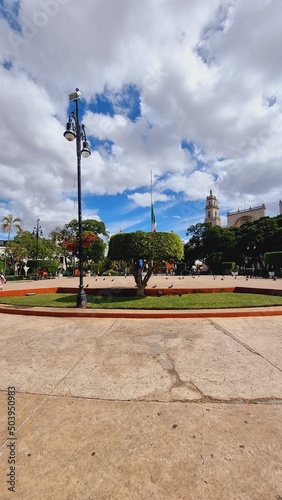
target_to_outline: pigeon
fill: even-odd
[[[152,288],[156,288],[157,285],[153,285]]]
[[[114,281],[114,279],[110,280],[113,281]]]
[[[85,288],[89,287],[89,285],[88,283],[85,287]]]
[[[168,285],[168,288],[172,288],[173,286],[173,285],[172,283],[169,287]]]

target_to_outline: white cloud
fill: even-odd
[[[136,206],[143,207],[147,207],[151,206],[151,193],[147,192],[149,193],[135,193],[131,195],[128,195],[128,198],[133,201]],[[161,193],[158,193],[154,191],[153,199],[153,203],[160,202],[168,202],[174,200],[174,196],[169,196],[165,194]]]
[[[182,193],[186,200],[204,200],[211,188],[226,209],[234,210],[243,199],[254,204],[264,203],[274,208],[282,194],[281,169],[282,140],[280,47],[282,39],[280,21],[282,13],[282,4],[274,0],[249,1],[235,0],[176,0],[170,3],[166,0],[144,1],[85,0],[80,4],[71,0],[22,0],[18,2],[5,0],[6,17],[0,18],[0,73],[1,83],[0,106],[0,184],[3,215],[11,211],[24,218],[27,229],[39,217],[44,220],[46,231],[73,218],[75,163],[75,145],[68,144],[62,136],[67,118],[68,94],[78,85],[88,103],[95,101],[95,95],[107,89],[107,96],[113,98],[114,117],[88,111],[84,119],[88,135],[113,142],[112,150],[105,150],[102,145],[88,160],[83,160],[82,177],[84,191],[91,194],[112,194],[136,191],[128,197],[141,207],[145,199],[137,190],[150,185],[150,172],[153,171],[158,201],[177,203],[177,193]],[[139,89],[141,115],[136,122],[131,121],[122,105],[123,88],[131,84]],[[182,140],[197,144],[196,156],[181,147]]]

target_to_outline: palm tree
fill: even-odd
[[[2,218],[2,230],[4,233],[8,233],[8,242],[10,238],[10,234],[14,229],[18,232],[22,232],[23,230],[21,225],[22,221],[19,217],[14,218],[12,214],[8,214]]]
[[[10,239],[10,235],[13,230],[16,230],[17,232],[21,232],[23,231],[22,226],[22,220],[18,217],[14,218],[12,214],[8,214],[2,218],[2,230],[4,233],[8,233],[8,242]],[[5,249],[4,269],[4,274],[6,271],[6,262],[7,252]]]

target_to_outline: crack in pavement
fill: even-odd
[[[154,356],[157,362],[161,365],[164,370],[168,372],[171,378],[171,386],[169,390],[170,394],[175,389],[181,387],[194,391],[199,394],[201,398],[205,398],[206,396],[191,380],[186,382],[182,381],[175,367],[173,359],[168,355],[167,350],[164,346],[161,346],[158,342],[154,341],[152,342],[147,342],[147,344]],[[163,337],[164,342],[166,338],[174,338],[178,337],[174,334],[173,335],[169,334],[164,336]]]
[[[48,399],[66,399],[87,400],[91,400],[97,402],[101,402],[124,403],[124,404],[129,403],[158,403],[166,405],[174,403],[197,404],[209,403],[213,404],[244,405],[242,404],[251,405],[282,405],[282,399],[270,397],[266,398],[256,398],[252,399],[242,398],[231,398],[227,399],[219,398],[215,398],[211,396],[203,395],[202,399],[184,399],[162,400],[157,398],[147,399],[147,397],[126,399],[102,398],[90,396],[65,395],[25,392],[23,392],[18,391],[17,394],[38,396],[39,395],[44,397],[44,401],[39,404],[38,408]],[[7,393],[1,390],[0,393]]]
[[[253,354],[254,354],[260,357],[276,369],[282,373],[282,369],[280,368],[261,354],[261,353],[257,351],[244,342],[237,338],[237,337],[227,330],[213,320],[212,319],[208,319],[209,322],[218,330],[226,335],[246,349]]]

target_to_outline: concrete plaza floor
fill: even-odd
[[[174,276],[155,275],[149,281],[148,288],[168,288],[172,286],[175,288],[196,288],[194,289],[204,288],[233,287],[238,286],[248,288],[253,287],[263,289],[282,290],[282,279],[272,280],[274,279],[252,278],[248,278],[241,276],[234,277],[230,275],[224,276],[199,275],[197,276]],[[4,286],[4,290],[17,290],[33,288],[33,289],[55,287],[61,286],[66,287],[78,287],[79,278],[75,277],[64,277],[62,278],[46,279],[34,281],[25,280],[13,282],[7,282]],[[106,288],[134,288],[135,284],[133,276],[131,275],[126,277],[122,276],[110,277],[112,276],[84,277],[84,285],[93,288],[101,289]]]
[[[1,314],[0,347],[0,498],[25,500],[66,499],[98,500],[197,499],[282,499],[282,316],[239,318],[164,319],[62,318]],[[8,429],[8,387],[15,387],[16,434],[11,436]],[[8,477],[15,447],[16,492],[9,491]],[[278,281],[264,280],[268,285],[277,286]]]

